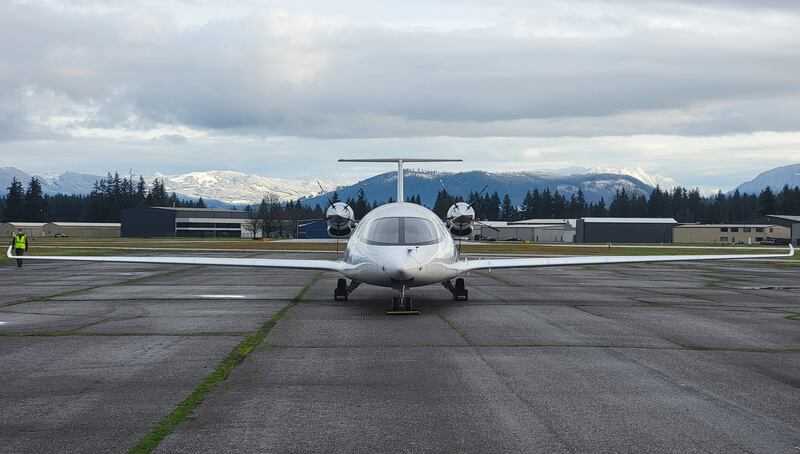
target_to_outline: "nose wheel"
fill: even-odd
[[[386,311],[386,315],[419,315],[420,311],[413,308],[412,297],[405,296],[406,288],[404,285],[399,287],[400,295],[392,298],[392,309]]]

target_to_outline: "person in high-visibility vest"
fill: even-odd
[[[28,242],[26,236],[20,228],[17,233],[12,238],[12,244],[15,250],[15,255],[22,256],[28,249]],[[17,259],[17,267],[22,267],[22,259]]]

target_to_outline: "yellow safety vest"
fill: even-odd
[[[26,235],[24,234],[20,236],[14,234],[14,245],[15,249],[25,249],[26,247]]]

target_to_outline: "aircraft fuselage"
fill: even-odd
[[[387,287],[397,287],[401,285],[408,287],[415,287],[439,283],[454,278],[456,275],[449,266],[458,260],[457,248],[443,221],[430,210],[422,206],[410,203],[389,203],[381,206],[371,211],[361,219],[349,239],[343,260],[358,267],[345,273],[348,278],[373,285]],[[429,222],[434,226],[437,237],[435,242],[422,242],[425,244],[416,244],[412,241],[407,244],[377,244],[369,239],[377,225],[371,225],[382,219],[395,219],[398,218],[420,218]]]

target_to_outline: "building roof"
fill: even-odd
[[[480,221],[479,220],[480,224],[476,223],[477,226],[483,225],[484,226],[498,228],[503,227],[507,227],[509,222],[505,221],[490,221],[486,220],[488,221]]]
[[[101,223],[79,222],[51,222],[46,225],[52,225],[62,227],[101,227],[116,228],[120,228],[121,224],[119,223]]]
[[[574,223],[577,219],[559,219],[543,218],[541,219],[528,219],[517,221],[510,222],[510,224],[559,224]]]
[[[766,215],[770,218],[776,218],[786,220],[788,221],[800,223],[800,216],[786,215]]]
[[[577,219],[527,219],[518,221],[510,222],[509,225],[523,225],[527,224],[550,225],[568,225],[574,228],[577,223]]]
[[[6,225],[12,225],[16,227],[41,227],[45,225],[45,223],[35,222],[16,222],[10,221],[12,222],[7,222],[3,224]]]
[[[627,218],[605,217],[585,217],[580,219],[587,223],[610,223],[633,224],[679,224],[674,218]]]
[[[224,212],[239,211],[239,210],[220,208],[202,208],[180,207],[145,207],[150,208],[166,210],[183,211],[194,211],[215,212]]]
[[[675,227],[677,228],[760,228],[775,227],[775,224],[683,224],[681,225]]]

